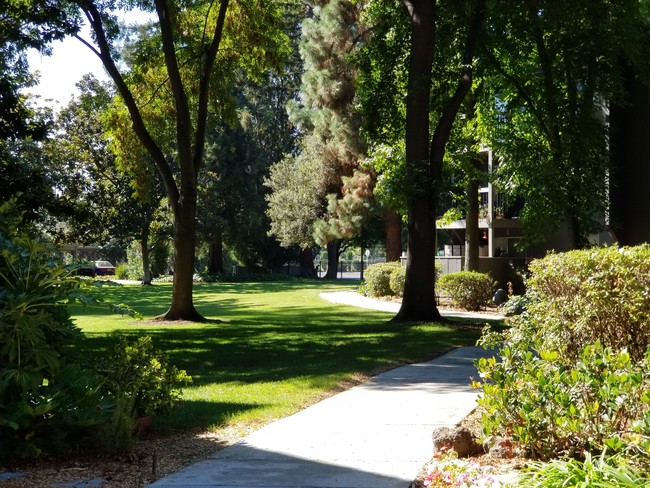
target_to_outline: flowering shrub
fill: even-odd
[[[497,488],[502,486],[500,482],[495,480],[490,473],[490,467],[482,466],[475,462],[458,459],[454,452],[445,452],[441,451],[434,454],[434,462],[430,467],[428,473],[423,480],[422,485],[429,488],[445,488],[449,487],[460,488]]]

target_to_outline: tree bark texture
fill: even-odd
[[[404,1],[411,19],[411,44],[407,98],[405,143],[406,151],[406,172],[407,186],[411,190],[407,199],[408,215],[408,240],[405,285],[401,307],[393,321],[400,322],[410,322],[433,321],[442,319],[435,303],[434,278],[435,225],[433,194],[433,181],[429,161],[429,110],[432,69],[435,43],[435,3],[429,0]]]
[[[167,320],[185,320],[204,323],[205,319],[194,308],[192,296],[195,254],[196,234],[196,192],[186,192],[183,199],[177,204],[177,210],[174,214],[174,275],[171,304],[169,310],[157,318]]]
[[[79,37],[81,41],[93,50],[101,60],[112,79],[129,112],[134,131],[154,162],[162,177],[174,218],[174,279],[171,305],[169,311],[158,318],[168,320],[180,320],[201,321],[206,320],[194,309],[192,296],[196,234],[196,209],[197,197],[196,190],[198,173],[203,161],[208,112],[209,84],[222,36],[229,0],[221,0],[215,26],[202,52],[202,68],[198,74],[199,79],[198,100],[195,117],[193,117],[176,55],[173,19],[167,0],[154,0],[161,35],[162,47],[170,88],[173,97],[176,117],[176,145],[180,180],[176,180],[170,163],[152,135],[148,130],[136,101],[114,60],[101,14],[94,0],[75,0],[86,16],[94,33],[98,49]],[[195,122],[196,130],[191,130]]]
[[[338,264],[340,252],[341,244],[341,240],[335,240],[327,244],[328,258],[328,269],[326,275],[322,278],[327,279],[337,279],[338,269]]]
[[[300,276],[306,278],[317,278],[316,270],[314,266],[313,251],[311,247],[305,249],[301,249],[299,254],[299,258]]]
[[[429,115],[431,80],[435,46],[436,4],[430,0],[404,0],[411,19],[411,45],[406,115],[406,180],[410,193],[407,199],[408,213],[408,244],[405,286],[401,308],[394,320],[398,322],[417,322],[442,320],[435,302],[434,268],[435,264],[435,183],[441,173],[445,150],[455,118],[462,103],[472,86],[472,64],[485,14],[485,0],[474,0],[467,37],[462,56],[462,69],[455,92],[443,108],[432,139],[429,144]]]
[[[386,239],[386,261],[388,262],[399,261],[402,253],[401,228],[401,216],[397,212],[386,210],[384,213],[385,235]]]

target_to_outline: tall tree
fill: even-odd
[[[128,238],[133,230],[133,214],[137,212],[136,202],[131,198],[130,178],[119,172],[113,155],[109,149],[102,115],[112,103],[113,94],[109,86],[88,75],[77,84],[81,95],[72,99],[57,115],[54,127],[54,136],[47,141],[45,148],[48,160],[48,168],[60,203],[71,209],[70,215],[63,220],[68,224],[62,227],[60,218],[54,222],[54,231],[62,241],[87,244],[104,243],[111,238],[122,239]]]
[[[65,211],[57,202],[46,170],[42,152],[42,143],[51,127],[52,115],[49,110],[32,108],[29,97],[20,91],[36,82],[30,73],[26,57],[27,49],[35,49],[45,54],[49,53],[49,43],[75,31],[76,27],[67,12],[53,2],[25,0],[3,0],[0,4],[0,180],[4,183],[0,203],[12,200],[16,210],[24,212],[24,222],[42,221],[47,211],[59,214]]]
[[[310,186],[317,192],[316,198],[319,208],[314,215],[315,221],[306,224],[312,228],[312,241],[328,248],[328,270],[325,278],[336,278],[338,261],[342,240],[361,233],[361,220],[350,217],[367,202],[367,178],[360,174],[360,163],[364,150],[364,143],[359,134],[360,118],[354,107],[356,93],[355,86],[356,68],[350,58],[360,39],[360,3],[347,0],[317,0],[310,3],[314,14],[303,22],[303,38],[300,50],[304,65],[300,103],[293,106],[294,119],[303,135],[299,154],[289,164],[304,165],[319,171],[311,177],[315,180]],[[272,221],[285,212],[274,212],[273,200],[269,210]],[[297,219],[302,218],[299,213],[288,218]],[[277,181],[271,185],[278,187],[283,182]],[[278,225],[274,225],[271,230],[273,234]]]
[[[466,7],[455,12],[428,0],[405,1],[411,27],[411,37],[408,78],[405,130],[405,173],[406,184],[410,191],[407,199],[408,213],[408,243],[405,286],[402,304],[394,321],[403,322],[440,320],[441,316],[435,304],[434,279],[436,196],[435,185],[440,179],[445,152],[455,118],[465,97],[472,87],[472,66],[485,16],[485,0],[474,0]],[[440,21],[453,19],[457,29],[465,31],[457,60],[457,84],[451,95],[444,98],[436,117],[433,136],[429,136],[432,72],[437,47],[446,42],[450,45],[456,44],[454,37],[442,37],[442,33],[454,36],[454,30],[446,31]]]
[[[233,69],[239,65],[254,73],[271,62],[277,61],[285,42],[284,33],[274,30],[282,13],[278,3],[240,2],[225,0],[219,2],[201,1],[189,4],[167,0],[152,0],[138,5],[155,11],[156,17],[150,50],[142,53],[139,59],[157,63],[164,73],[159,91],[151,90],[154,95],[167,98],[175,132],[173,157],[165,151],[165,144],[156,139],[143,116],[143,109],[151,99],[144,100],[133,91],[138,88],[119,70],[114,44],[119,30],[111,11],[119,3],[88,0],[72,0],[81,10],[92,28],[95,45],[90,41],[83,40],[101,59],[128,111],[134,131],[161,174],[174,217],[174,280],[170,309],[160,317],[169,320],[205,320],[195,309],[192,296],[196,237],[197,180],[204,160],[206,131],[210,108],[219,110],[221,101],[215,94],[223,95]]]
[[[602,230],[607,209],[608,147],[605,110],[606,102],[619,98],[620,83],[617,62],[622,52],[631,52],[646,43],[638,37],[642,31],[640,7],[643,2],[625,1],[615,5],[608,1],[579,0],[567,8],[566,3],[558,0],[528,0],[520,9],[511,9],[509,3],[496,0],[489,28],[489,47],[482,52],[491,75],[479,111],[484,119],[484,138],[502,158],[499,174],[503,189],[526,200],[522,214],[527,242],[541,241],[564,223],[569,231],[571,247],[587,246],[589,234]]]
[[[286,63],[278,69],[272,68],[257,80],[240,80],[235,91],[236,106],[231,117],[213,121],[208,132],[208,148],[206,154],[206,171],[201,179],[200,207],[199,211],[202,235],[209,243],[208,272],[223,272],[224,249],[240,264],[250,268],[263,268],[267,270],[277,268],[288,260],[290,251],[280,246],[277,240],[268,235],[270,220],[265,212],[267,208],[266,199],[269,189],[264,183],[271,166],[296,149],[297,132],[289,119],[286,104],[298,97],[302,64],[298,51],[300,24],[304,16],[304,6],[297,3],[288,5],[283,28],[290,38],[292,49]],[[304,271],[307,275],[313,268],[312,261]]]

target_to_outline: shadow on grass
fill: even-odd
[[[266,406],[262,403],[243,403],[231,402],[209,401],[190,399],[186,399],[180,406],[176,408],[172,417],[160,417],[155,419],[156,427],[165,430],[172,428],[177,429],[197,428],[202,429],[206,429],[212,426],[225,424],[230,419],[237,415],[257,409]]]
[[[78,310],[77,317],[105,315],[100,329],[85,328],[79,350],[88,355],[97,356],[107,355],[115,340],[106,330],[113,330],[130,337],[152,335],[155,347],[165,352],[171,363],[187,371],[193,378],[192,393],[201,388],[210,389],[209,397],[215,401],[188,401],[183,413],[169,420],[169,425],[201,426],[218,424],[228,417],[262,405],[255,405],[256,397],[241,397],[241,410],[229,409],[230,402],[220,405],[218,389],[238,385],[263,385],[283,395],[285,389],[315,388],[321,391],[333,388],[356,373],[372,374],[397,365],[430,359],[456,347],[476,344],[482,325],[455,321],[449,325],[427,324],[405,326],[388,323],[393,314],[333,304],[319,298],[318,293],[324,289],[333,289],[330,283],[271,283],[209,284],[197,286],[197,308],[212,320],[205,324],[190,323],[162,325],[154,321],[136,321],[124,318],[115,320],[105,310]],[[148,317],[157,314],[169,298],[171,287],[162,285],[154,287],[116,287],[106,291],[107,298],[117,303],[125,302]]]

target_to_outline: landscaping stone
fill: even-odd
[[[502,289],[498,289],[495,293],[493,297],[493,303],[498,306],[508,301],[509,297],[509,296],[506,290]]]
[[[457,453],[459,457],[466,457],[478,454],[484,453],[484,449],[482,445],[477,442],[476,438],[472,432],[466,428],[458,428],[452,429],[445,427],[434,429],[432,436],[434,452],[443,451],[441,450],[449,451],[453,450]]]

